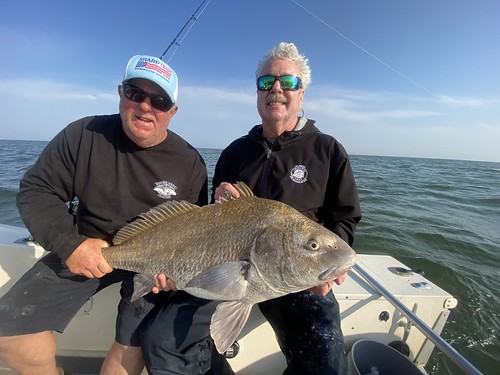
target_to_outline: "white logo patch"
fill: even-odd
[[[177,188],[174,184],[166,181],[155,182],[155,186],[153,190],[157,192],[158,196],[165,199],[168,199],[177,194],[176,192]]]
[[[296,183],[303,183],[307,181],[308,173],[307,168],[303,165],[295,165],[297,166],[293,167],[290,173],[290,179]]]

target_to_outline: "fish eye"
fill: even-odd
[[[310,239],[307,243],[308,248],[311,250],[316,251],[320,249],[320,245],[319,242],[314,239]]]

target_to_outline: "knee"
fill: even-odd
[[[7,361],[8,354],[12,351],[12,347],[13,345],[11,344],[10,337],[0,337],[0,360]]]
[[[55,337],[52,332],[41,332],[41,333],[12,336],[0,337],[0,358],[11,367],[20,371],[24,369],[37,368],[41,369],[46,368],[50,368],[55,365],[56,345]]]
[[[141,348],[137,347],[127,346],[120,344],[115,341],[108,352],[101,368],[101,375],[122,373],[133,374],[140,374],[144,366],[144,362],[142,356]]]

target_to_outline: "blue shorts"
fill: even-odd
[[[167,293],[149,294],[133,302],[129,301],[133,291],[133,277],[136,273],[120,270],[115,270],[101,278],[89,278],[72,274],[55,253],[49,253],[38,261],[30,270],[26,272],[0,300],[0,336],[13,336],[48,331],[63,332],[72,319],[91,296],[110,285],[121,281],[121,300],[118,307],[118,314],[116,322],[116,334],[115,339],[118,343],[129,346],[140,346],[140,339],[143,320],[159,300],[163,298]]]

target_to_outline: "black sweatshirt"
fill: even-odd
[[[33,236],[46,250],[55,252],[65,261],[86,238],[99,238],[111,241],[116,231],[142,213],[167,200],[184,200],[201,205],[207,204],[207,174],[204,161],[197,151],[178,135],[171,131],[163,142],[150,148],[141,148],[131,141],[123,131],[120,115],[112,115],[87,117],[74,122],[61,131],[46,147],[33,167],[27,171],[20,183],[20,190],[17,197],[17,205],[24,223]],[[68,202],[78,199],[78,210],[75,218],[68,209]]]
[[[262,125],[257,125],[246,135],[232,142],[221,154],[216,166],[213,182],[213,191],[222,182],[244,181],[253,191],[256,196],[284,202],[335,233],[352,246],[356,225],[361,220],[361,211],[354,177],[347,153],[341,144],[334,138],[319,131],[312,120],[307,120],[305,126],[297,131],[285,132],[271,144],[262,136]]]

